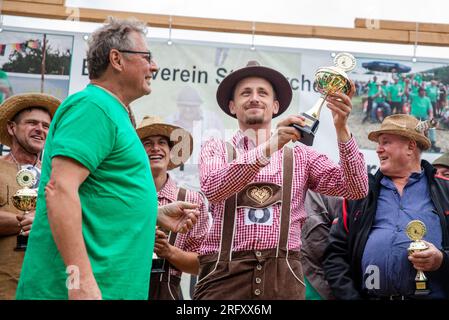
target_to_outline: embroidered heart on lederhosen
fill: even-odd
[[[247,195],[248,197],[261,205],[262,205],[270,200],[273,196],[273,191],[270,187],[266,186],[258,187],[259,186],[254,186],[247,189]]]

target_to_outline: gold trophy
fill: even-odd
[[[413,220],[407,224],[406,231],[408,237],[413,240],[410,244],[408,248],[408,254],[410,255],[414,253],[426,250],[428,247],[422,240],[426,233],[426,226],[422,221],[418,220]],[[427,279],[423,271],[418,270],[415,278],[415,282],[416,286],[415,295],[421,296],[424,295],[429,295],[430,291],[427,286]]]
[[[164,273],[165,271],[165,262],[166,260],[157,256],[157,254],[153,252],[152,261],[152,266],[151,273]],[[160,230],[167,234],[168,232],[157,226],[156,225],[156,230]]]
[[[312,108],[301,115],[305,117],[305,125],[301,126],[293,124],[294,127],[301,132],[301,138],[299,141],[306,145],[311,146],[318,128],[320,113],[323,106],[328,95],[337,92],[342,92],[346,94],[349,94],[351,90],[350,80],[347,74],[355,68],[356,64],[356,60],[353,55],[346,53],[340,53],[335,56],[334,61],[335,66],[319,68],[316,72],[315,75],[314,89],[322,95]]]
[[[36,182],[35,176],[33,172],[27,169],[23,169],[17,172],[16,179],[18,185],[23,188],[18,190],[17,191],[12,198],[13,205],[19,210],[23,211],[24,218],[30,211],[35,210],[36,206],[37,197],[37,193],[35,189],[30,189]],[[17,238],[17,244],[15,250],[18,251],[25,251],[27,246],[28,236],[23,235],[24,231],[25,230],[21,229]]]

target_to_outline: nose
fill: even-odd
[[[376,153],[379,154],[385,150],[383,148],[379,143],[376,148]]]
[[[159,70],[159,68],[155,60],[153,59],[151,59],[150,64],[150,68],[152,72],[155,72]]]
[[[257,91],[254,91],[250,96],[250,101],[253,103],[258,103],[259,101],[259,95]]]

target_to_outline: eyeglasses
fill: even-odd
[[[140,51],[126,50],[122,50],[116,49],[120,52],[125,53],[139,54],[143,54],[147,56],[145,57],[151,65],[152,60],[153,62],[153,57],[151,52],[149,51]]]

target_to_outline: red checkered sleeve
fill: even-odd
[[[347,142],[338,144],[340,159],[340,165],[336,165],[326,156],[318,153],[311,148],[307,147],[307,154],[309,167],[308,186],[314,191],[327,195],[344,197],[348,199],[359,199],[365,197],[368,192],[368,180],[367,171],[363,155],[359,150],[354,137]]]
[[[186,197],[187,202],[199,204],[199,211],[200,211],[197,222],[194,226],[188,233],[184,234],[178,234],[175,242],[175,246],[187,252],[195,252],[199,253],[200,248],[201,244],[210,228],[210,221],[208,211],[202,195],[199,193],[191,190],[187,190]]]

